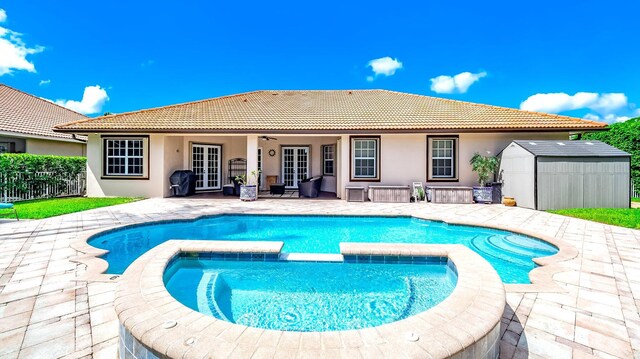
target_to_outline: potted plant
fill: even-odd
[[[478,177],[479,187],[473,187],[473,198],[476,203],[492,203],[492,187],[487,187],[486,185],[490,177],[495,173],[499,166],[499,162],[497,158],[492,156],[483,156],[476,152],[471,159],[470,162],[473,171],[477,173]]]
[[[415,199],[416,203],[419,202],[424,202],[426,198],[426,195],[424,189],[421,187],[417,187],[416,190]]]
[[[240,199],[243,201],[253,201],[257,200],[258,195],[257,184],[257,180],[261,170],[255,171],[251,171],[250,175],[243,174],[235,177],[235,179],[240,185]]]

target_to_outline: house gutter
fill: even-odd
[[[88,141],[88,139],[84,139],[78,138],[76,133],[72,133],[72,139],[82,143],[87,143]]]
[[[435,133],[449,134],[450,133],[494,133],[498,132],[513,133],[529,133],[579,131],[605,131],[609,129],[605,128],[584,128],[580,129],[572,128],[503,128],[469,129],[458,129],[454,128],[448,129],[343,129],[313,130],[295,129],[291,130],[273,129],[94,129],[86,128],[82,129],[70,128],[54,128],[52,131],[62,133],[79,133],[83,134],[100,133],[132,133],[199,134],[256,134],[260,135],[267,134],[325,134],[329,135],[350,134],[370,134],[374,133],[393,134],[412,134]]]

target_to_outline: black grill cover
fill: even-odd
[[[194,172],[190,170],[178,170],[173,173],[170,177],[170,183],[174,193],[174,196],[187,196],[194,195],[196,190],[196,176]]]

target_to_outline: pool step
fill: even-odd
[[[299,261],[322,262],[344,262],[344,257],[340,254],[334,254],[312,253],[281,253],[279,257],[279,261]]]

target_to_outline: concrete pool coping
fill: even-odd
[[[518,227],[514,228],[507,225],[488,225],[482,222],[465,219],[444,219],[434,214],[425,215],[411,214],[413,215],[361,214],[354,213],[343,217],[405,217],[445,223],[449,225],[455,225],[470,226],[502,230],[531,237],[548,243],[558,248],[558,252],[551,256],[536,258],[532,259],[539,266],[529,272],[530,284],[504,284],[507,291],[526,293],[530,292],[545,293],[557,293],[566,292],[553,279],[554,275],[566,270],[559,264],[577,257],[578,249],[564,240],[533,231]],[[82,232],[71,242],[70,247],[78,251],[81,255],[71,259],[72,261],[86,265],[87,269],[85,273],[77,278],[78,281],[101,282],[113,282],[119,280],[120,274],[107,274],[108,265],[107,261],[99,257],[109,252],[92,246],[88,242],[91,238],[97,235],[132,227],[144,225],[174,222],[185,222],[194,221],[206,218],[227,215],[255,215],[278,216],[292,216],[287,212],[250,213],[224,212],[211,215],[195,215],[184,218],[176,218],[175,220],[143,221]],[[343,216],[343,215],[320,213],[314,213],[296,214],[300,216]],[[373,243],[372,246],[383,243]]]
[[[193,311],[171,297],[164,285],[163,274],[168,263],[181,252],[279,253],[283,242],[261,242],[170,240],[152,249],[137,259],[120,278],[115,295],[115,309],[122,327],[121,346],[126,348],[127,339],[138,351],[149,350],[152,355],[176,358],[229,357],[272,357],[276,356],[291,357],[333,352],[337,355],[362,348],[364,342],[373,353],[394,357],[393,353],[402,353],[406,356],[434,358],[454,357],[495,358],[499,349],[500,322],[505,304],[505,291],[499,276],[490,264],[479,255],[462,245],[357,243],[341,243],[342,255],[436,256],[449,258],[455,266],[458,274],[456,287],[449,297],[431,309],[400,321],[366,329],[327,332],[292,332],[260,329],[231,323]],[[414,334],[416,341],[407,340],[410,332]]]

